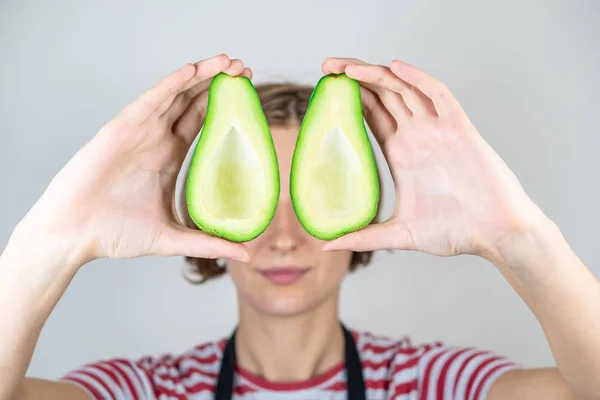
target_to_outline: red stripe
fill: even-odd
[[[431,372],[434,365],[441,356],[446,354],[447,352],[446,350],[440,352],[431,359],[428,363],[425,372],[423,380],[423,385],[421,391],[421,396],[426,399],[428,396],[431,376]]]
[[[475,394],[474,399],[479,399],[481,395],[481,391],[482,391],[485,384],[490,377],[500,369],[512,365],[510,362],[507,362],[496,366],[488,371],[479,384],[476,390]]]
[[[109,365],[108,366],[101,363],[94,363],[93,368],[99,369],[107,375],[108,375],[115,385],[120,388],[121,387],[121,383],[118,378],[118,377],[110,367],[110,363],[105,363]]]
[[[175,383],[182,383],[183,379],[188,378],[194,373],[196,373],[214,380],[213,385],[216,385],[216,381],[218,376],[218,374],[209,373],[193,368],[188,369],[190,370],[186,370],[186,374],[181,374],[174,378],[170,374],[166,373],[161,374],[155,371],[154,371],[153,375],[158,378]]]
[[[87,371],[79,371],[80,373],[85,375],[92,379],[94,381],[99,384],[109,393],[115,398],[116,397],[116,393],[114,393],[100,377],[98,377]],[[92,368],[96,368],[94,365]]]
[[[473,372],[470,377],[467,387],[466,394],[466,398],[469,399],[476,379],[481,372],[483,368],[484,368],[488,365],[493,362],[501,359],[501,357],[497,356],[486,359],[482,362]]]
[[[138,380],[143,391],[145,392],[146,389],[143,381],[140,375],[143,375],[144,377],[147,381],[152,389],[150,390],[154,390],[153,387],[153,381],[152,377],[150,373],[151,369],[146,368],[140,363],[142,362],[139,362],[135,364],[136,369],[137,367],[138,374],[134,375],[138,378]]]
[[[374,362],[370,360],[366,360],[362,361],[362,365],[363,369],[365,369],[369,368],[375,370],[377,370],[383,367],[385,368],[389,368],[392,358],[388,358],[383,360],[379,362]]]
[[[118,370],[125,381],[133,396],[133,400],[139,400],[140,393],[138,393],[128,375],[122,367],[126,367],[130,369],[133,374],[137,376],[137,375],[129,363],[123,366],[122,366],[117,362],[115,362],[111,364],[114,368]]]
[[[216,379],[218,376],[218,372],[216,373],[204,371],[198,368],[194,367],[187,367],[183,373],[182,371],[181,377],[184,378],[191,376],[193,374],[199,374],[209,378]]]
[[[418,355],[420,356],[413,357],[407,360],[401,364],[395,365],[390,376],[394,376],[402,371],[406,369],[414,368],[418,363],[422,355]]]
[[[192,360],[204,365],[217,363],[220,362],[220,356],[217,355],[213,353],[214,354],[212,354],[208,356],[202,357],[191,354],[187,357],[188,360]]]
[[[412,354],[415,352],[419,351],[419,348],[404,348],[396,343],[394,343],[388,346],[379,346],[372,343],[366,343],[361,350],[361,353],[366,353],[364,352],[370,351],[374,354],[382,354],[391,351],[395,353],[402,354]]]
[[[76,377],[70,375],[63,377],[63,380],[66,380],[71,381],[78,384],[82,386],[86,389],[93,395],[94,399],[103,399],[102,394],[92,385],[91,385],[87,382]],[[95,378],[94,381],[96,381]],[[109,393],[111,393],[110,390]]]
[[[346,382],[342,381],[338,381],[324,388],[325,392],[326,391],[338,392],[345,391],[347,387]]]
[[[247,385],[240,385],[235,387],[234,392],[236,394],[242,396],[248,393],[253,393],[258,391]]]
[[[216,388],[214,384],[208,384],[204,382],[200,382],[196,384],[197,385],[186,387],[188,394],[196,394],[203,391],[210,391],[211,393],[215,393]]]
[[[485,354],[485,352],[481,351],[479,351],[464,360],[456,376],[454,384],[453,397],[456,397],[456,391],[461,378],[461,376],[468,363],[474,358],[480,355]]]
[[[397,385],[394,391],[394,395],[391,397],[394,398],[405,395],[413,391],[417,390],[418,386],[418,382],[417,379],[413,379],[413,380]]]
[[[462,349],[451,356],[445,363],[440,373],[437,386],[437,399],[443,399],[445,384],[446,386],[447,373],[450,367],[459,356],[470,350],[471,349]]]
[[[182,394],[177,392],[176,390],[170,389],[159,382],[155,381],[153,381],[153,388],[154,392],[153,394],[157,397],[161,397],[158,395],[165,395],[179,399],[185,400],[186,399],[189,392],[189,389],[186,388],[186,393]]]
[[[386,390],[389,388],[389,381],[386,379],[381,379],[379,380],[367,380],[365,381],[365,385],[366,389],[379,390],[381,389]]]

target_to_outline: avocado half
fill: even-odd
[[[313,236],[322,240],[331,240],[360,229],[369,224],[377,214],[380,192],[378,172],[374,155],[364,122],[359,82],[342,74],[331,74],[321,78],[311,96],[306,113],[301,125],[294,153],[290,175],[290,193],[294,211],[305,230]]]
[[[278,163],[271,132],[262,108],[257,92],[249,79],[242,76],[231,77],[223,72],[214,77],[209,89],[207,112],[205,123],[193,153],[186,183],[186,196],[188,211],[191,219],[202,231],[236,242],[244,242],[254,239],[264,231],[274,217],[280,193],[280,179]]]

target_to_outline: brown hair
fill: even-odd
[[[306,112],[314,87],[310,86],[291,83],[270,83],[266,84],[259,84],[255,86],[265,115],[268,123],[271,127],[280,127],[300,125]],[[216,260],[190,257],[186,257],[186,279],[193,283],[202,283],[225,274],[226,269],[217,265]],[[368,265],[372,257],[372,252],[354,252],[351,259],[350,270],[352,271],[359,267]],[[181,210],[184,224],[190,228],[196,228],[187,211],[185,195],[181,195]],[[377,215],[373,222],[379,220]]]

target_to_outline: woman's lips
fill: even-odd
[[[264,277],[268,280],[277,285],[289,285],[294,283],[298,280],[308,272],[310,268],[292,267],[272,267],[274,268],[262,269],[257,271]]]

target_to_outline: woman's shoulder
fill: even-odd
[[[488,391],[494,381],[502,374],[512,369],[522,368],[522,366],[494,352],[471,346],[452,345],[439,341],[426,342],[415,344],[409,336],[392,337],[361,331],[353,331],[363,366],[363,372],[366,380],[374,385],[385,380],[388,393],[398,397],[417,391],[427,397],[433,392],[438,395],[452,393],[452,398],[479,398]]]

